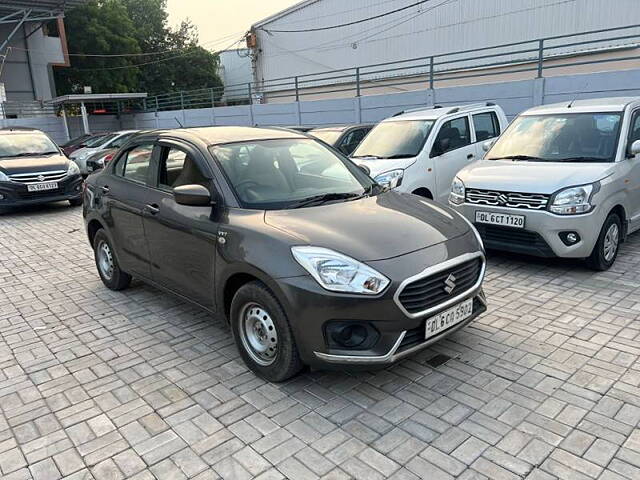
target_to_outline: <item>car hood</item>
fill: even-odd
[[[358,165],[362,165],[366,167],[370,170],[370,175],[373,179],[378,175],[392,170],[401,169],[406,169],[416,161],[416,157],[397,159],[380,159],[368,157],[350,159]]]
[[[446,207],[442,207],[418,196],[390,191],[376,196],[350,201],[297,209],[265,211],[265,223],[298,238],[300,244],[317,246],[332,249],[361,261],[370,261],[387,259],[435,245],[468,232],[469,228],[466,222]]]
[[[538,162],[503,160],[479,160],[469,165],[459,172],[457,176],[464,182],[466,187],[502,191],[512,191],[526,193],[552,194],[563,188],[592,183],[607,177],[612,174],[615,168],[615,163],[572,163],[550,162]]]
[[[8,175],[27,173],[67,170],[69,165],[69,161],[64,155],[51,155],[42,157],[23,157],[0,159],[0,171]]]

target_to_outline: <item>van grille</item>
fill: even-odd
[[[9,175],[9,179],[14,182],[26,184],[38,183],[62,180],[68,173],[64,170],[57,170],[59,171],[37,172],[32,172],[28,173],[16,174]]]
[[[414,314],[430,309],[455,297],[472,288],[478,280],[482,270],[483,260],[478,257],[434,274],[414,281],[406,285],[398,297],[401,304],[409,313]],[[453,274],[455,286],[447,292],[446,280]]]
[[[466,202],[471,204],[495,206],[536,210],[545,210],[549,201],[549,195],[512,192],[503,192],[487,190],[473,189],[466,190]]]

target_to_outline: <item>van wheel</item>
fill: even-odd
[[[587,261],[587,265],[591,268],[598,271],[604,271],[609,269],[615,261],[619,250],[619,246],[622,233],[622,224],[618,215],[612,212],[605,221],[593,251]]]
[[[248,367],[258,375],[272,382],[280,382],[288,379],[297,374],[303,367],[297,348],[294,337],[284,310],[273,294],[262,282],[256,281],[243,285],[236,293],[232,301],[230,316],[233,335],[241,356]]]
[[[94,240],[94,257],[98,272],[102,281],[106,287],[112,290],[117,291],[126,289],[130,284],[133,277],[120,269],[112,247],[106,235],[103,230],[99,230],[96,234]]]
[[[78,198],[69,200],[71,207],[78,207],[82,205],[83,203],[82,197],[80,197]]]

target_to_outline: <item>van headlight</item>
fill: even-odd
[[[368,266],[350,257],[326,248],[309,246],[295,246],[290,249],[296,261],[324,288],[331,291],[372,295],[382,292],[391,281],[385,276]]]
[[[570,215],[586,213],[592,209],[591,200],[592,195],[599,189],[599,183],[574,187],[562,190],[553,195],[550,205],[549,210],[553,213],[561,215]]]
[[[375,177],[374,180],[383,187],[387,187],[391,189],[398,187],[401,185],[404,174],[404,169],[397,169],[387,172],[383,173]]]
[[[67,172],[68,177],[69,176],[74,175],[78,175],[81,173],[79,168],[75,162],[71,161],[70,160]]]
[[[466,189],[465,185],[461,179],[456,176],[453,181],[449,198],[450,203],[454,205],[460,205],[464,203],[466,195]]]

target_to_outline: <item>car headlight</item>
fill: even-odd
[[[9,179],[7,175],[1,171],[0,172],[0,181],[9,181]]]
[[[563,215],[567,215],[580,214],[589,212],[592,208],[590,201],[593,193],[597,190],[598,184],[591,184],[582,186],[567,188],[556,193],[553,197],[549,208],[552,213]]]
[[[352,258],[329,249],[310,246],[295,246],[290,249],[294,257],[299,264],[308,271],[317,282],[324,288],[331,291],[372,295],[382,292],[390,282],[388,278],[366,265]]]
[[[77,175],[81,173],[79,168],[75,162],[71,161],[70,160],[67,172],[67,175]]]
[[[449,198],[450,203],[454,205],[460,205],[464,203],[466,194],[466,189],[465,185],[460,178],[456,177],[453,181]]]
[[[387,172],[383,173],[375,177],[374,180],[383,187],[387,187],[391,189],[397,187],[401,185],[404,174],[404,169],[397,169]]]

